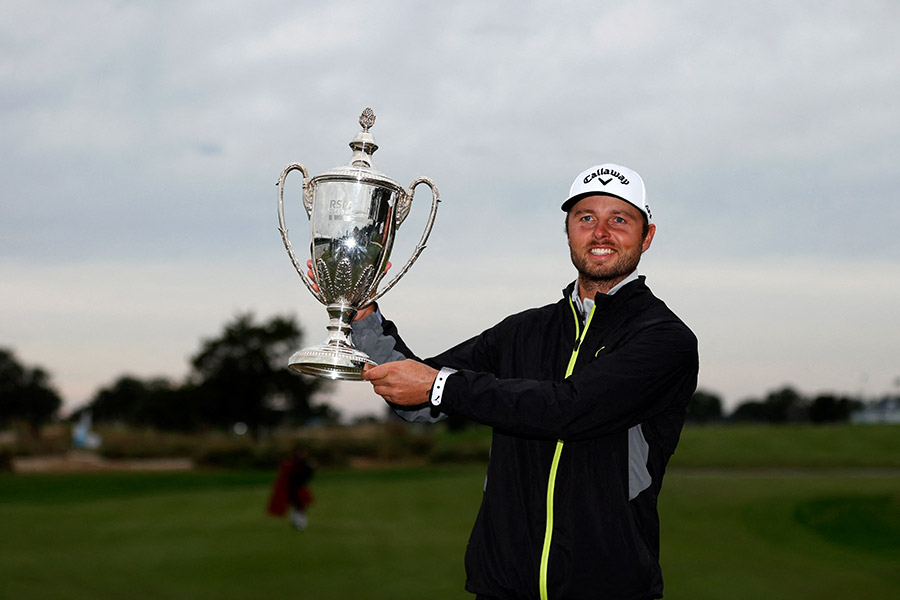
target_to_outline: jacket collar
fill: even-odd
[[[600,307],[608,305],[614,296],[627,292],[623,295],[628,295],[632,294],[637,290],[645,286],[645,276],[634,273],[621,283],[621,287],[614,288],[613,294],[596,293],[593,301]],[[577,279],[565,287],[562,292],[564,298],[571,298],[576,306],[580,306],[581,302],[576,293]]]

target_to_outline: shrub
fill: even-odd
[[[12,470],[12,466],[13,454],[12,450],[6,446],[0,446],[0,472],[7,472]]]

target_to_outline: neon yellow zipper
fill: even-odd
[[[547,509],[544,541],[543,545],[539,575],[540,600],[549,600],[547,581],[549,555],[552,539],[554,511],[554,504],[555,482],[564,442],[558,439],[548,479],[547,498]],[[576,337],[577,341],[566,370],[565,378],[569,377],[573,372],[580,348],[590,324],[596,307],[593,307],[582,330],[578,315],[570,298],[569,303],[574,315],[576,326]]]

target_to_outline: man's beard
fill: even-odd
[[[638,266],[641,256],[640,248],[635,252],[617,252],[615,260],[610,263],[599,265],[592,263],[586,255],[587,251],[577,251],[570,246],[570,253],[571,259],[579,274],[580,280],[586,283],[591,283],[603,286],[616,283],[632,273]]]

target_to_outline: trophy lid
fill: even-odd
[[[359,123],[362,129],[349,144],[354,153],[351,159],[351,164],[358,167],[371,168],[371,163],[372,155],[378,148],[373,136],[369,131],[376,119],[375,115],[371,108],[366,107],[360,117]]]
[[[373,135],[369,131],[376,119],[373,109],[367,107],[359,118],[359,123],[362,129],[349,144],[353,152],[350,163],[327,171],[313,178],[315,180],[343,180],[354,179],[358,181],[365,180],[370,183],[387,186],[396,189],[402,189],[400,185],[372,167],[372,155],[378,148]]]

